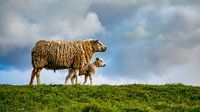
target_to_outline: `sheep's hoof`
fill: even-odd
[[[66,84],[66,86],[70,84],[66,83],[64,83],[65,86]]]

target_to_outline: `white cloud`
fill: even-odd
[[[66,19],[67,20],[60,21],[56,23],[55,21],[55,24],[57,24],[53,29],[54,34],[59,35],[65,38],[67,37],[70,38],[85,37],[83,36],[88,37],[93,36],[97,33],[103,33],[104,31],[104,29],[99,20],[97,15],[95,14],[97,13],[92,12],[88,12],[86,15],[75,23],[72,23]]]
[[[41,30],[39,25],[38,24],[30,23],[22,17],[16,14],[10,14],[12,15],[7,15],[5,18],[3,27],[4,29],[4,34],[0,36],[2,39],[0,42],[0,46],[2,49],[0,50],[2,53],[9,52],[9,50],[12,50],[19,47],[25,47],[30,46],[31,43],[36,40],[42,37],[40,35]]]
[[[156,75],[152,74],[150,75],[151,77],[147,79],[144,80],[140,79],[138,81],[138,79],[123,77],[119,77],[119,75],[115,76],[105,76],[105,74],[97,74],[94,76],[93,77],[93,85],[100,85],[104,84],[113,85],[132,84],[154,84],[158,85],[163,84],[167,84],[171,83],[174,84],[181,83],[187,85],[193,85],[198,86],[200,85],[199,78],[200,78],[197,74],[196,76],[192,75],[193,74],[192,72],[189,76],[188,73],[188,69],[192,70],[191,66],[183,66],[178,68],[176,68],[161,76]],[[31,72],[31,70],[22,71],[16,70],[10,70],[8,71],[0,71],[1,76],[0,80],[0,84],[4,84],[23,85],[28,85],[30,80]],[[41,73],[40,77],[42,84],[59,84],[63,85],[65,81],[65,77],[67,76],[67,70],[59,70],[55,73],[51,70],[42,70]],[[79,84],[83,84],[84,80],[84,76],[79,76]],[[37,84],[36,77],[34,80],[34,84],[36,85]],[[70,80],[67,84],[71,84]],[[179,69],[182,69],[182,71],[179,71]],[[87,84],[89,84],[89,79]]]
[[[2,30],[0,33],[1,37],[0,46],[1,55],[8,53],[14,49],[19,48],[31,47],[37,40],[42,39],[61,39],[84,38],[91,37],[104,32],[104,28],[98,18],[98,15],[94,12],[88,11],[90,2],[83,2],[83,4],[79,6],[77,3],[79,1],[72,1],[68,2],[64,1],[59,2],[56,0],[46,0],[44,1],[29,1],[31,2],[23,1],[19,2],[15,1],[8,1],[4,3],[5,5],[1,7],[0,15],[0,23]]]
[[[1,78],[0,80],[0,84],[14,84],[25,85],[29,84],[30,79],[32,70],[28,69],[30,70],[22,71],[13,69],[11,70],[0,71]],[[40,77],[42,84],[64,84],[65,76],[66,78],[66,73],[63,72],[65,71],[58,71],[55,73],[51,70],[52,71],[42,70],[41,73]],[[37,84],[36,78],[35,76],[34,83],[35,84]]]
[[[93,84],[96,85],[108,84],[109,85],[115,85],[132,84],[153,84],[157,85],[170,84],[176,84],[180,83],[186,85],[200,86],[199,77],[195,77],[195,80],[193,75],[184,74],[185,70],[181,71],[172,70],[164,75],[160,76],[154,74],[150,74],[151,77],[147,79],[143,80],[141,79],[127,78],[127,77],[125,78],[117,76],[116,77],[112,76],[107,77],[102,74],[97,75],[93,77]],[[184,66],[183,69],[185,68]]]
[[[28,84],[29,82],[30,70],[25,71],[13,70],[9,70],[7,71],[0,71],[1,78],[0,79],[0,83],[3,84]]]
[[[133,31],[129,32],[128,31],[125,35],[125,39],[126,38],[128,42],[139,40],[144,38],[150,35],[150,33],[149,32],[145,30],[143,26],[140,26],[136,27]]]
[[[93,81],[95,86],[96,85],[103,85],[101,84],[115,85],[132,84],[157,84],[155,85],[167,84],[171,83],[174,84],[181,83],[187,85],[196,85],[196,86],[200,85],[200,83],[196,82],[197,83],[191,82],[186,81],[188,80],[179,80],[177,76],[176,77],[175,74],[171,75],[170,75],[166,77],[164,76],[151,75],[151,76],[152,77],[147,80],[139,80],[132,78],[120,78],[119,76],[117,80],[115,76],[115,79],[112,79],[112,77],[106,77],[102,75],[94,76]]]

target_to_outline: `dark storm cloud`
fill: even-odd
[[[1,58],[0,62],[2,66],[1,68],[0,66],[0,68],[9,70],[10,69],[16,68],[21,70],[25,70],[30,68],[31,66],[32,68],[31,63],[31,48],[25,48],[21,49],[17,49],[13,51],[11,51],[8,53],[4,55],[0,55],[0,60]]]

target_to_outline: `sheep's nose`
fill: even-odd
[[[105,64],[102,66],[105,67],[107,65]]]
[[[107,47],[104,48],[106,52],[107,48]]]

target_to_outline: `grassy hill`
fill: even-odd
[[[75,85],[71,86],[55,85],[29,86],[20,86],[4,85],[0,85],[0,112],[8,111],[14,112],[23,111],[33,111],[37,112],[41,111],[46,112],[52,112],[56,111],[63,112],[63,111],[70,112],[126,112],[135,111],[144,112],[148,111],[157,112],[163,112],[183,111],[200,112],[200,87],[195,87],[180,85],[163,85],[159,86],[151,85],[141,85],[136,84],[132,85],[110,86],[109,85],[93,86],[87,86]]]

